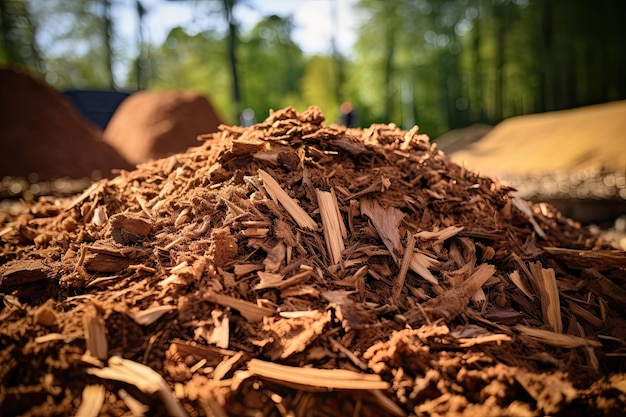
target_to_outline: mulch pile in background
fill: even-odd
[[[164,157],[198,145],[196,138],[199,135],[216,131],[221,122],[215,111],[207,98],[195,92],[189,91],[172,91],[163,92],[147,91],[141,91],[133,94],[123,102],[114,114],[106,128],[104,134],[105,141],[115,148],[128,160],[134,164],[146,162],[150,159]]]
[[[128,169],[132,166],[109,145],[102,141],[102,133],[81,118],[67,99],[51,88],[28,75],[9,68],[0,68],[0,155],[0,179],[4,177],[19,177],[30,178],[34,181],[45,181],[64,177],[75,178],[112,177],[112,169]]]
[[[272,113],[266,121],[248,128],[222,126],[219,133],[206,136],[203,146],[142,165],[111,180],[100,180],[74,199],[41,201],[27,214],[2,220],[0,342],[0,406],[6,415],[230,415],[309,416],[384,415],[455,416],[620,415],[626,406],[626,291],[625,256],[587,233],[546,204],[531,205],[508,194],[510,190],[453,163],[415,129],[405,133],[392,125],[376,125],[364,130],[325,125],[317,107],[299,114],[289,108]]]

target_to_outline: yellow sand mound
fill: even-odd
[[[626,100],[562,111],[514,117],[500,123],[480,140],[466,149],[451,154],[452,159],[484,174],[500,176],[550,173],[556,171],[579,171],[591,168],[604,168],[610,171],[623,171],[626,167]]]

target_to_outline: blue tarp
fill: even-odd
[[[102,130],[104,130],[117,108],[131,93],[108,90],[68,90],[63,93],[70,99],[72,103],[83,117]]]

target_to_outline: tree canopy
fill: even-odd
[[[339,106],[344,99],[353,102],[360,125],[390,121],[407,128],[418,122],[422,130],[434,136],[475,122],[494,123],[514,115],[568,108],[626,98],[626,52],[624,48],[626,3],[620,0],[578,1],[554,0],[359,0],[356,5],[361,18],[357,41],[351,54],[345,57],[334,50],[325,55],[307,56],[294,40],[292,16],[265,15],[251,30],[243,31],[236,13],[239,8],[253,5],[231,0],[225,0],[197,9],[222,22],[197,33],[182,27],[173,28],[162,45],[148,44],[142,36],[137,37],[142,44],[130,49],[120,35],[111,13],[112,0],[0,0],[0,63],[19,65],[44,76],[56,88],[150,88],[157,89],[182,88],[198,90],[209,96],[226,121],[236,123],[235,117],[246,107],[262,119],[269,110],[291,105],[300,109],[312,104],[320,106],[328,118],[339,117]],[[143,13],[140,1],[136,1],[138,14]],[[142,52],[132,57],[130,50]]]

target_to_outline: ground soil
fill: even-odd
[[[198,146],[197,135],[216,132],[221,122],[210,102],[203,95],[190,91],[177,91],[172,90],[164,92],[148,91],[143,91],[135,93],[122,102],[104,131],[104,139],[128,160],[135,164],[146,162],[150,159],[163,157],[183,151],[189,147]]]
[[[0,215],[0,407],[6,415],[348,416],[541,416],[623,415],[626,403],[626,256],[546,204],[531,204],[511,195],[511,189],[450,161],[426,136],[384,124],[356,130],[324,123],[322,112],[313,106],[300,114],[290,107],[273,113],[263,122],[249,128],[222,126],[216,134],[204,136],[202,146],[141,165],[135,170],[95,183],[79,195],[64,199],[43,199],[22,212]]]

